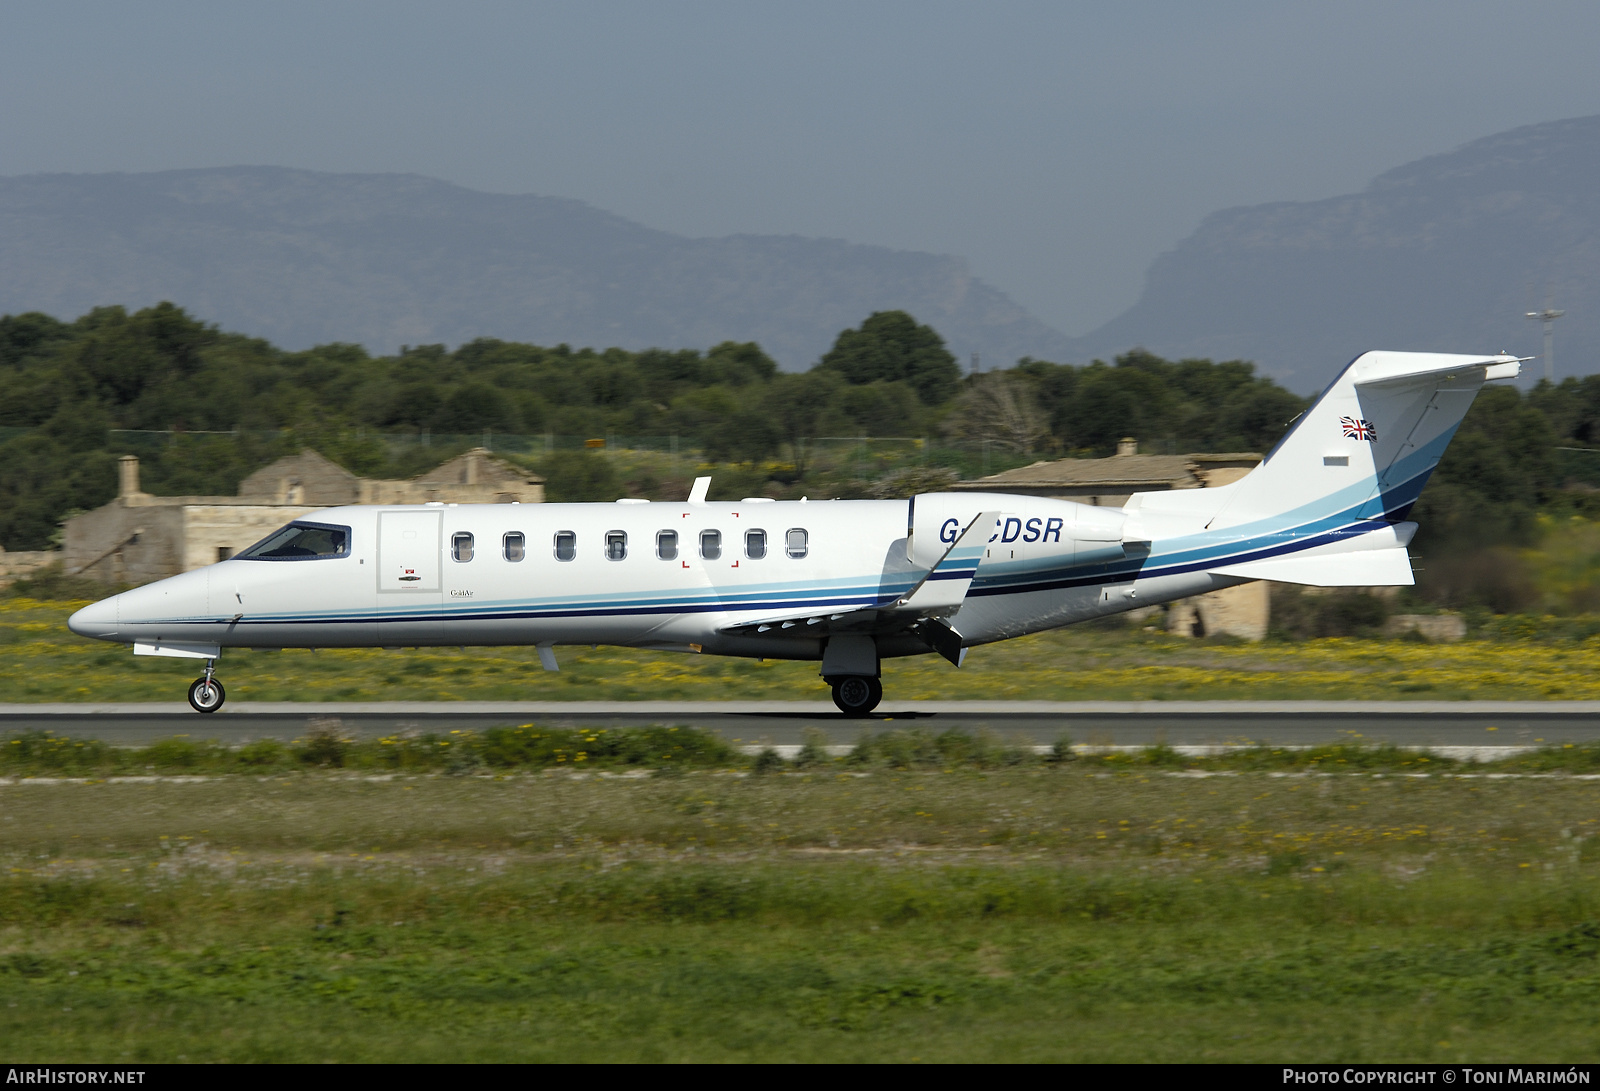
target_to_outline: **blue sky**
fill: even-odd
[[[1133,303],[1150,261],[1222,206],[1325,197],[1358,189],[1385,168],[1517,125],[1600,112],[1600,5],[1562,2],[1132,3],[657,2],[653,3],[202,3],[0,2],[0,173],[131,171],[262,163],[330,171],[412,171],[491,191],[575,197],[658,228],[694,235],[792,233],[963,255],[981,275],[1067,334],[1085,333]]]

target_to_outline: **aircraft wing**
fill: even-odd
[[[764,634],[771,632],[781,635],[827,635],[831,633],[871,631],[882,609],[876,603],[841,610],[826,608],[819,611],[799,612],[734,623],[720,627],[718,631],[722,633],[743,635]]]
[[[741,635],[767,634],[824,636],[839,633],[869,633],[903,631],[922,621],[954,613],[963,602],[999,513],[992,511],[978,514],[947,549],[942,557],[909,591],[895,597],[841,611],[829,609],[792,613],[722,626],[718,632]]]

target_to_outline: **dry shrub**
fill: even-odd
[[[1380,630],[1389,615],[1389,603],[1384,599],[1360,590],[1342,590],[1327,594],[1308,594],[1300,587],[1289,585],[1274,585],[1271,590],[1271,631],[1281,638],[1296,640],[1361,635]]]
[[[1454,609],[1485,607],[1498,614],[1519,613],[1532,608],[1540,598],[1534,577],[1522,552],[1506,547],[1493,547],[1485,550],[1428,557],[1417,566],[1417,592],[1426,600]]]
[[[341,721],[336,718],[317,718],[312,721],[303,746],[299,748],[299,755],[303,763],[326,767],[343,767],[350,740],[344,737],[341,731]]]

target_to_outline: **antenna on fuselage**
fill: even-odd
[[[711,477],[696,477],[687,501],[691,504],[701,504],[706,503]]]

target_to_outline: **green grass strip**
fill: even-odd
[[[42,731],[15,733],[0,743],[0,774],[13,776],[274,773],[295,770],[336,769],[375,772],[470,774],[560,769],[606,771],[739,770],[761,775],[796,771],[884,769],[992,769],[1051,766],[1118,771],[1150,771],[1453,774],[1480,773],[1600,773],[1600,744],[1565,744],[1518,750],[1490,761],[1474,761],[1422,749],[1380,745],[1336,744],[1306,747],[1239,746],[1193,755],[1161,743],[1141,748],[1074,747],[1065,737],[1047,750],[959,730],[934,733],[918,729],[863,733],[847,754],[832,754],[821,731],[813,732],[792,760],[769,748],[750,755],[711,732],[684,726],[567,729],[531,724],[476,730],[397,734],[365,739],[343,734],[335,724],[288,742],[267,738],[236,746],[179,736],[140,747],[124,747]]]

